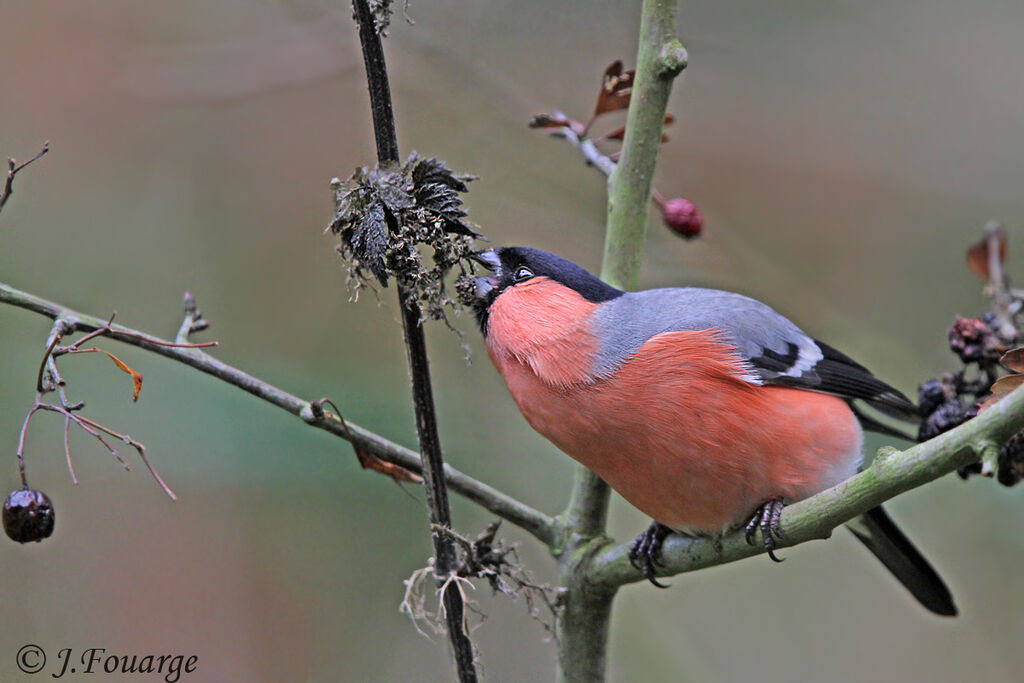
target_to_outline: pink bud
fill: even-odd
[[[674,198],[664,202],[662,208],[664,221],[668,228],[685,239],[691,239],[700,235],[704,222],[702,214],[692,202],[684,198]]]

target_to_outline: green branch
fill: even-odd
[[[674,78],[684,69],[687,63],[687,52],[676,36],[676,2],[672,0],[645,0],[643,4],[636,74],[621,153],[616,169],[609,180],[608,216],[601,278],[613,286],[623,289],[635,289],[638,284],[647,229],[647,220],[657,156],[660,149],[664,117]]]
[[[676,0],[643,0],[636,72],[620,160],[609,180],[608,220],[601,278],[613,286],[635,290],[639,279],[654,172],[661,141],[663,123],[673,79],[686,65],[686,51],[676,37]],[[604,677],[608,630],[612,604],[617,586],[612,583],[594,584],[588,566],[594,554],[608,542],[604,535],[610,492],[609,487],[595,474],[580,465],[576,470],[570,504],[558,520],[560,527],[559,546],[554,550],[559,557],[562,585],[566,589],[563,615],[559,622],[559,649],[560,679],[568,681],[595,681]]]

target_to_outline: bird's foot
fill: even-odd
[[[669,586],[659,583],[655,578],[656,566],[664,566],[662,560],[662,546],[666,537],[673,532],[670,528],[653,520],[651,525],[635,539],[630,547],[628,555],[631,564],[641,572],[646,579],[659,588],[666,588]]]
[[[745,538],[750,545],[754,545],[757,529],[760,528],[764,546],[770,558],[777,563],[785,560],[775,556],[776,540],[784,538],[780,523],[781,514],[784,506],[782,497],[765,502],[757,508],[745,528]]]

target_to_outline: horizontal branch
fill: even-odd
[[[1024,428],[1024,392],[1017,390],[962,426],[901,452],[885,448],[865,471],[831,489],[786,507],[780,520],[786,537],[778,542],[780,548],[830,536],[833,529],[889,499],[938,478],[995,451],[1011,436]],[[340,421],[316,419],[311,403],[216,359],[201,350],[161,345],[169,343],[115,323],[110,325],[109,337],[182,363],[242,389],[303,419],[306,423],[348,440],[345,427]],[[556,542],[553,518],[447,465],[444,472],[449,486],[457,493],[523,529],[551,547]],[[741,532],[726,535],[718,546],[710,539],[671,535],[664,544],[665,566],[659,569],[658,576],[669,576],[742,559],[764,552],[761,547],[747,544]],[[628,544],[609,543],[604,550],[594,553],[587,570],[588,582],[615,586],[641,581],[643,576],[628,562]],[[0,283],[0,303],[23,308],[51,318],[74,318],[80,331],[91,331],[103,328],[108,322]],[[353,445],[381,459],[420,474],[419,454],[355,424],[347,422]]]
[[[387,462],[393,463],[419,474],[421,470],[419,454],[350,422],[346,425],[339,421],[317,418],[309,402],[221,361],[198,349],[169,346],[172,342],[162,340],[117,324],[111,324],[108,337],[176,361],[222,380],[299,417],[308,424],[348,440],[350,435],[354,446]],[[555,542],[553,521],[551,517],[445,464],[445,477],[451,489],[484,508],[525,530],[549,546]],[[108,325],[106,320],[79,312],[4,284],[0,282],[0,304],[8,304],[35,312],[55,320],[59,318],[74,319],[80,331],[94,331]]]
[[[1018,389],[973,419],[954,429],[903,451],[887,448],[880,449],[877,457],[864,471],[834,487],[784,508],[780,523],[785,537],[776,543],[780,548],[814,540],[828,538],[836,527],[898,495],[939,478],[963,466],[994,455],[1009,438],[1024,428],[1024,391]],[[667,538],[663,546],[665,565],[656,572],[660,576],[668,576],[742,559],[764,552],[762,545],[751,546],[747,543],[742,532],[734,532],[725,536],[717,546],[713,539],[673,534]],[[595,554],[587,571],[588,579],[600,585],[618,586],[643,580],[642,576],[628,561],[628,544],[609,543],[607,548]]]

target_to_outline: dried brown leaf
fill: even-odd
[[[967,264],[970,270],[981,279],[990,280],[989,265],[989,240],[987,236],[967,249],[966,258]],[[998,232],[998,258],[1001,263],[1005,263],[1008,247],[1008,239],[1005,231],[1001,227]]]
[[[1012,374],[997,379],[990,388],[991,395],[978,405],[978,413],[986,410],[1024,383],[1024,374]],[[1008,352],[1000,359],[1000,363],[1011,370],[1015,370],[1024,364],[1024,346]]]
[[[627,108],[630,102],[633,82],[635,75],[635,70],[624,70],[622,60],[617,60],[606,67],[594,112],[594,117],[611,111],[615,111]]]
[[[607,139],[623,141],[624,137],[625,131],[625,126],[622,126],[603,136]],[[666,114],[664,122],[664,126],[669,126],[674,122],[675,118],[672,114]],[[661,140],[662,144],[668,142],[670,138],[666,133],[663,132]]]
[[[356,447],[355,451],[359,462],[362,468],[372,470],[387,475],[397,482],[421,483],[423,478],[402,466],[392,463],[386,462],[375,456],[365,453]]]
[[[1002,377],[996,380],[991,389],[992,396],[998,398],[1008,394],[1022,384],[1024,384],[1024,375],[1019,374],[1015,374]]]
[[[625,126],[622,126],[610,132],[605,135],[605,139],[622,141],[624,139],[625,131]]]
[[[326,398],[311,402],[311,407],[315,416],[319,419],[338,420],[345,431],[346,437],[352,445],[361,467],[387,475],[397,482],[422,483],[422,478],[413,472],[399,465],[387,462],[371,454],[365,452],[357,446],[347,423],[332,401]],[[324,404],[330,405],[338,412],[332,413],[323,409]]]
[[[990,395],[983,401],[978,405],[978,412],[979,414],[985,411],[1000,400],[1003,397],[999,397],[992,395]]]
[[[1015,374],[999,378],[991,387],[991,395],[982,402],[978,407],[978,413],[983,412],[999,401],[1019,386],[1024,383],[1024,375]]]
[[[1008,351],[1001,357],[999,361],[1001,365],[1010,370],[1017,373],[1024,373],[1024,347],[1019,347]]]
[[[103,353],[109,357],[114,363],[120,369],[131,376],[133,384],[133,389],[132,400],[137,401],[142,386],[143,378],[142,374],[137,372],[118,358],[113,354],[102,349],[98,349]]]

